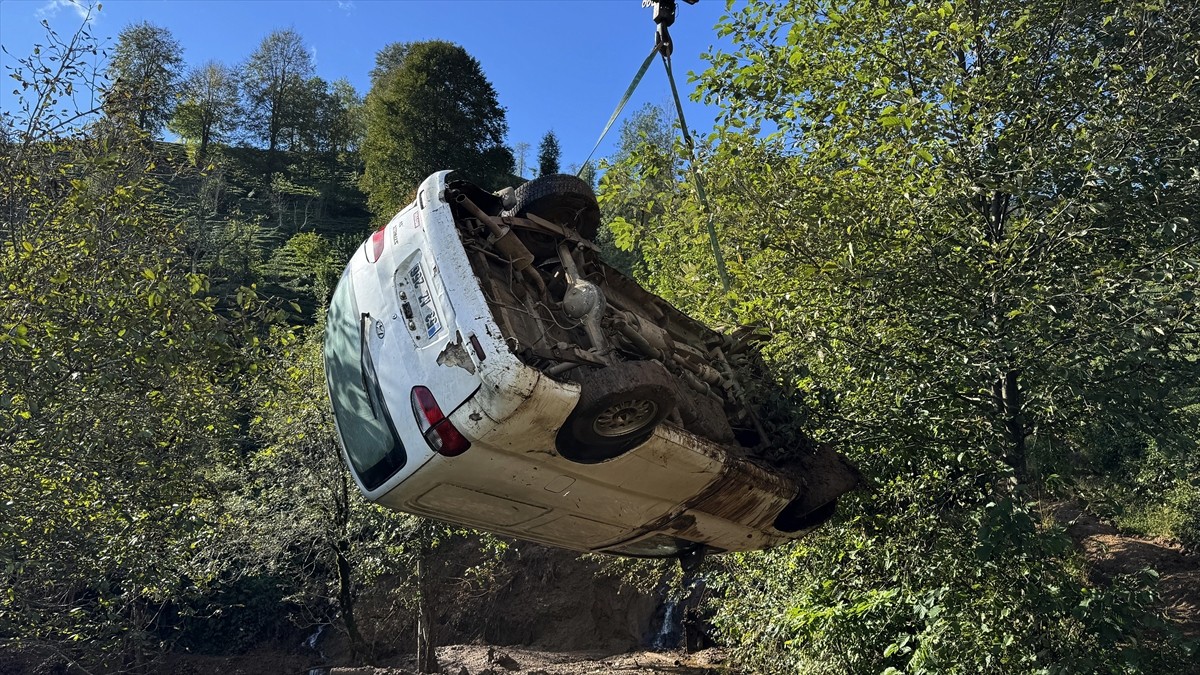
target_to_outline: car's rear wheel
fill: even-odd
[[[579,374],[578,379],[582,389],[579,401],[560,431],[557,442],[559,452],[564,458],[583,463],[596,463],[617,457],[643,442],[652,434],[654,429],[675,408],[674,389],[670,374],[660,364],[644,361],[619,363]]]
[[[535,178],[517,187],[514,193],[515,205],[504,214],[522,216],[532,214],[555,223],[575,229],[582,237],[590,240],[595,237],[600,223],[599,207],[593,190],[587,182],[575,176],[564,174],[553,174]],[[554,256],[559,238],[549,233],[525,230],[517,233],[537,259]]]

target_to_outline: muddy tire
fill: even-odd
[[[615,458],[645,441],[661,421],[668,416],[675,406],[675,386],[669,373],[658,363],[634,360],[582,373],[578,377],[582,390],[578,403],[558,434],[557,443],[559,454],[572,461],[583,463],[596,463]]]
[[[721,404],[712,398],[701,394],[680,381],[677,393],[678,409],[685,429],[719,443],[729,443],[734,441],[735,437],[724,408]]]
[[[599,207],[593,190],[587,182],[575,176],[564,174],[553,174],[535,178],[514,189],[515,205],[505,215],[523,216],[530,213],[555,223],[573,228],[585,239],[592,240],[596,235],[600,221]],[[523,232],[522,239],[537,257],[552,255],[557,244],[553,237],[539,232]]]

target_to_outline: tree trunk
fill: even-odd
[[[201,141],[198,154],[197,164],[203,167],[209,141],[210,137],[210,127],[206,124],[203,129],[201,137]]]
[[[1014,470],[1017,480],[1023,484],[1028,478],[1026,443],[1027,435],[1023,412],[1023,394],[1019,382],[1019,370],[1010,370],[997,380],[994,387],[996,396],[1004,422],[1009,444],[1009,448],[1004,461]]]
[[[417,616],[417,668],[420,673],[435,673],[439,670],[436,652],[436,646],[433,636],[432,615],[427,592],[426,548],[423,540],[420,545],[416,564],[418,609]]]
[[[350,639],[352,660],[357,658],[365,644],[357,625],[354,609],[355,602],[352,575],[352,568],[347,555],[349,548],[349,542],[343,540],[338,542],[335,549],[338,578],[338,600],[340,613]]]

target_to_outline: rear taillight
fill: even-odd
[[[366,250],[367,258],[369,262],[374,263],[379,259],[385,247],[386,241],[386,228],[377,231],[371,235]]]
[[[445,416],[431,392],[423,386],[413,387],[411,395],[412,406],[415,418],[423,436],[431,448],[441,455],[451,457],[460,455],[470,448],[470,443]]]

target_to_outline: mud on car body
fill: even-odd
[[[345,269],[329,307],[325,352],[327,383],[347,464],[366,498],[398,510],[576,550],[667,557],[700,547],[718,551],[761,549],[801,535],[830,517],[837,497],[854,486],[858,475],[833,451],[794,438],[778,440],[759,418],[742,380],[762,364],[751,342],[711,331],[603,262],[591,240],[599,226],[599,210],[589,184],[569,175],[546,176],[493,194],[443,172],[425,179],[412,202],[362,244]],[[789,467],[772,466],[755,455],[780,442],[804,444]]]

